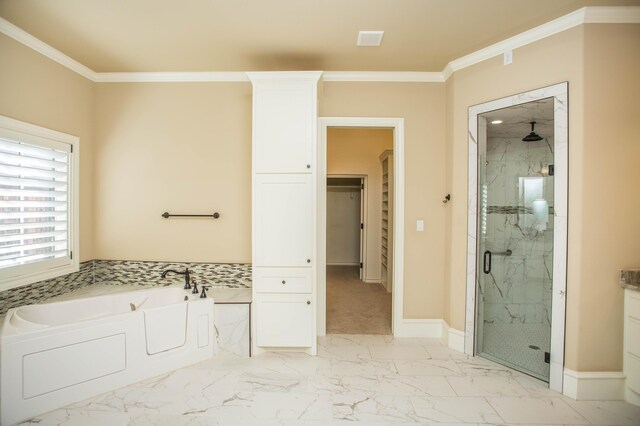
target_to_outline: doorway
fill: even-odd
[[[403,211],[404,182],[403,178],[404,162],[403,152],[404,144],[404,120],[397,118],[343,118],[319,118],[318,183],[318,251],[319,264],[317,280],[318,284],[317,324],[319,336],[327,333],[327,294],[329,290],[327,284],[327,212],[326,208],[327,196],[327,177],[328,173],[327,162],[328,132],[332,129],[386,129],[392,133],[393,139],[392,143],[394,155],[391,160],[396,171],[397,177],[392,183],[395,196],[391,202],[396,213],[391,220],[395,231],[392,238],[392,245],[398,249],[393,251],[392,256],[394,264],[402,266],[404,257],[403,244],[404,230]],[[403,335],[402,307],[403,273],[403,267],[393,268],[393,277],[389,287],[391,300],[390,307],[391,326],[388,331],[395,335]],[[364,261],[367,266],[363,273],[363,281],[359,281],[359,274],[356,269],[355,278],[361,286],[365,283],[374,283],[380,286],[382,268],[380,261],[373,262],[371,256],[365,250]],[[376,240],[377,255],[381,258],[381,237]],[[376,191],[381,193],[382,183],[375,185]],[[374,184],[369,180],[369,192],[373,191]],[[381,208],[376,210],[381,218],[382,214]],[[378,166],[381,173],[381,163],[378,157]],[[369,219],[369,227],[374,226]],[[368,272],[375,270],[375,275]],[[366,237],[370,246],[371,241]],[[329,170],[329,174],[335,173]]]
[[[523,372],[549,383],[550,388],[561,392],[563,380],[567,229],[567,83],[551,86],[469,108],[469,215],[467,309],[465,352],[483,357]]]
[[[359,280],[366,280],[366,236],[365,229],[368,229],[367,218],[367,175],[338,175],[330,174],[327,179],[327,266],[357,266]]]

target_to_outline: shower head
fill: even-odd
[[[534,127],[536,123],[537,122],[533,121],[531,123],[530,121],[531,127],[531,133],[526,136],[522,139],[522,141],[527,142],[539,141],[543,139],[543,138],[534,131]]]

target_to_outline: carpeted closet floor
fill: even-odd
[[[374,334],[387,335],[391,334],[391,294],[386,291],[382,284],[367,284],[359,279],[359,268],[355,266],[327,266],[327,334]]]

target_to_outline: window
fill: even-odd
[[[78,245],[77,175],[79,138],[0,116],[0,291],[77,271],[79,266],[78,257],[73,254]]]

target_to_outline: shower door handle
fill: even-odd
[[[483,259],[483,272],[488,275],[491,271],[491,255],[492,255],[491,251],[488,250],[484,252]]]

